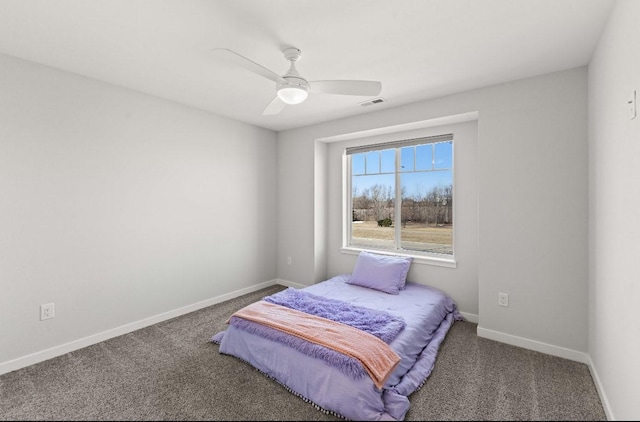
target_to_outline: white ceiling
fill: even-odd
[[[587,65],[613,4],[612,0],[232,0],[0,0],[0,52],[164,98],[273,130],[282,130],[400,105],[498,83]],[[279,74],[284,74],[289,67],[281,52],[287,46],[295,46],[303,52],[296,69],[308,80],[347,79],[377,80],[383,82],[381,95],[387,102],[367,107],[358,104],[373,97],[314,94],[300,105],[289,106],[279,115],[263,116],[262,111],[275,95],[275,83],[217,58],[211,49],[221,47],[235,50]]]

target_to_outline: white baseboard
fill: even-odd
[[[605,412],[606,417],[608,421],[616,421],[608,399],[603,386],[592,361],[590,355],[588,357],[588,366],[590,371],[599,396]]]
[[[586,353],[549,344],[512,335],[484,328],[478,326],[477,331],[477,335],[481,337],[524,348],[564,358],[582,363],[588,364],[589,360],[589,357]]]
[[[0,363],[0,375],[10,372],[83,348],[121,335],[126,334],[151,325],[193,312],[200,309],[238,297],[279,283],[279,280],[274,279],[252,286],[189,305],[144,319],[95,334],[57,346],[56,346],[8,361]]]
[[[470,322],[475,323],[479,323],[479,317],[477,314],[473,314],[464,312],[460,312],[460,314],[466,319],[464,320]]]
[[[291,287],[299,289],[307,287],[309,287],[308,285],[304,285],[299,283],[293,282],[287,280],[281,279],[276,279],[274,283],[279,284],[287,287]]]

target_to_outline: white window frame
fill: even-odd
[[[455,146],[453,134],[440,135],[365,145],[345,149],[343,157],[343,245],[341,249],[342,253],[357,255],[362,251],[367,251],[379,254],[410,256],[417,263],[453,268],[457,267],[455,256],[455,209],[456,205],[455,194],[456,187],[455,180]],[[351,245],[353,210],[352,191],[352,178],[351,155],[355,153],[387,149],[396,149],[395,188],[397,202],[399,197],[398,192],[401,192],[401,172],[399,172],[401,158],[400,149],[407,146],[426,144],[433,144],[445,141],[452,141],[452,196],[453,200],[452,209],[453,224],[452,231],[452,242],[453,254],[442,254],[402,249],[397,240],[401,238],[401,224],[395,224],[395,233],[394,237],[396,246],[395,250],[369,248]],[[396,204],[394,208],[395,212],[394,221],[401,221],[401,208]]]

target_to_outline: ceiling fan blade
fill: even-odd
[[[262,114],[265,115],[275,115],[279,113],[284,109],[287,104],[285,103],[276,95],[276,96],[265,109]]]
[[[330,80],[328,81],[310,81],[310,91],[314,92],[318,92],[331,94],[348,95],[375,96],[379,94],[381,90],[381,82],[377,81],[345,80]]]
[[[239,54],[232,50],[225,48],[215,48],[211,50],[223,56],[234,63],[252,72],[264,77],[277,83],[286,81],[281,76],[261,65],[246,57]]]

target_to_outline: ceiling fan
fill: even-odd
[[[276,83],[276,95],[263,111],[262,115],[274,115],[280,113],[286,106],[302,103],[307,97],[309,93],[322,93],[343,95],[376,96],[381,92],[381,83],[377,81],[349,80],[331,80],[309,81],[300,75],[295,68],[295,62],[301,58],[301,51],[293,46],[283,50],[285,59],[290,61],[290,67],[286,74],[281,76],[248,58],[232,50],[225,48],[216,48],[212,50],[221,54],[236,64],[250,71],[266,78]]]

